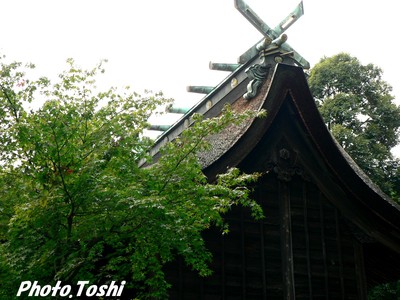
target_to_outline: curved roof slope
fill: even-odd
[[[338,144],[327,129],[319,112],[310,91],[302,68],[283,64],[277,64],[270,74],[257,97],[251,100],[246,100],[239,96],[236,101],[232,101],[232,106],[238,109],[266,109],[268,114],[266,118],[252,120],[240,128],[229,128],[219,136],[211,137],[211,142],[214,147],[214,155],[202,154],[201,158],[204,166],[204,172],[211,180],[218,174],[223,172],[230,167],[238,166],[246,172],[261,171],[266,171],[270,162],[272,153],[272,147],[282,141],[295,152],[297,161],[306,169],[308,174],[332,202],[344,215],[373,239],[382,243],[396,252],[400,253],[400,206],[383,193],[363,172]]]

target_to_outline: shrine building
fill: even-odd
[[[202,92],[206,94],[199,103],[183,114],[182,118],[164,132],[157,140],[151,154],[157,160],[161,146],[175,138],[190,125],[190,115],[200,113],[207,118],[218,116],[225,104],[230,104],[234,111],[257,110],[267,110],[267,117],[251,119],[240,126],[230,126],[219,134],[209,137],[213,148],[199,157],[205,174],[211,181],[231,167],[236,167],[247,173],[259,172],[263,174],[254,186],[253,196],[264,210],[265,219],[255,221],[247,208],[236,207],[225,216],[230,228],[230,233],[224,236],[217,228],[204,232],[205,243],[214,256],[210,267],[214,273],[210,277],[202,278],[179,260],[166,267],[167,279],[172,285],[170,299],[367,299],[367,290],[378,284],[400,279],[400,206],[383,193],[363,172],[335,140],[322,119],[308,85],[304,69],[309,68],[308,62],[286,43],[287,36],[283,33],[302,13],[302,3],[274,29],[269,28],[242,0],[235,0],[236,7],[253,25],[263,33],[264,38],[240,57],[237,64],[209,64],[212,69],[228,71],[229,75],[215,87],[189,87],[190,91]]]

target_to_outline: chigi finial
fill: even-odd
[[[234,0],[235,6],[244,17],[259,31],[264,35],[264,39],[255,46],[250,49],[239,58],[239,63],[243,64],[250,60],[258,53],[262,62],[251,66],[245,71],[251,80],[249,84],[248,83],[247,93],[244,94],[244,98],[249,100],[256,96],[259,88],[266,77],[271,66],[271,62],[277,63],[283,61],[288,58],[297,65],[307,69],[310,67],[309,62],[305,59],[291,47],[286,43],[287,39],[287,35],[283,33],[300,18],[304,13],[304,9],[302,1],[299,3],[294,10],[275,27],[272,29],[242,0]]]
[[[304,9],[303,2],[300,2],[293,11],[276,26],[272,29],[242,0],[234,0],[235,6],[239,11],[256,29],[262,33],[267,40],[270,39],[271,41],[276,40],[280,36],[292,25],[304,14]],[[293,52],[292,58],[301,66],[307,70],[310,66],[309,62],[305,59],[291,47],[285,42],[279,47],[285,52]],[[247,61],[246,53],[239,58],[239,62],[243,63]]]

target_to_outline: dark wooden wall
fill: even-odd
[[[187,269],[181,261],[177,261],[167,267],[168,280],[172,285],[170,293],[171,299],[346,299],[366,299],[362,252],[361,247],[351,233],[345,221],[337,210],[329,202],[314,184],[299,175],[278,179],[277,174],[270,172],[261,179],[255,190],[254,195],[265,211],[266,218],[261,221],[255,221],[246,209],[235,208],[226,217],[230,226],[230,233],[224,237],[216,228],[203,233],[208,246],[214,255],[212,266],[214,273],[211,277],[201,278],[194,272]]]

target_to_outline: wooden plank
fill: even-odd
[[[305,244],[306,248],[307,268],[308,283],[309,289],[309,296],[311,300],[313,298],[312,285],[311,263],[310,258],[310,241],[309,230],[308,225],[309,227],[308,218],[308,201],[307,186],[306,182],[303,182],[303,188],[304,216],[304,224]]]
[[[345,298],[345,288],[344,284],[343,267],[342,248],[342,242],[340,228],[338,213],[338,211],[335,207],[335,219],[336,231],[337,247],[339,263],[339,265],[340,271],[339,269],[340,277],[341,296],[342,300],[346,299]]]
[[[354,239],[353,240],[354,251],[355,267],[356,277],[357,283],[358,295],[359,299],[364,300],[368,299],[367,298],[367,292],[366,294],[367,288],[365,270],[364,259],[364,255],[362,246],[359,242]]]
[[[289,182],[279,181],[281,212],[280,211],[282,224],[281,229],[281,236],[282,258],[283,285],[284,289],[284,299],[289,300],[295,300],[294,275],[293,256],[292,247],[291,224],[290,199],[290,193]]]
[[[322,247],[323,263],[323,268],[325,285],[326,297],[324,297],[328,300],[329,298],[329,289],[328,276],[327,257],[325,239],[325,226],[324,209],[323,205],[322,196],[320,192],[318,197],[320,214],[321,230],[321,243]]]
[[[225,260],[225,237],[226,236],[222,235],[221,240],[221,295],[223,300],[226,299],[226,293],[225,289],[226,285],[225,266],[226,261]]]
[[[245,241],[245,234],[244,221],[243,210],[242,208],[240,218],[241,238],[241,246],[242,266],[242,299],[246,299],[246,260]]]
[[[260,229],[261,257],[261,263],[262,281],[262,285],[263,299],[266,300],[267,298],[267,284],[266,279],[267,281],[266,275],[267,277],[266,270],[265,250],[264,227],[264,225],[262,219],[259,223],[260,225]]]

